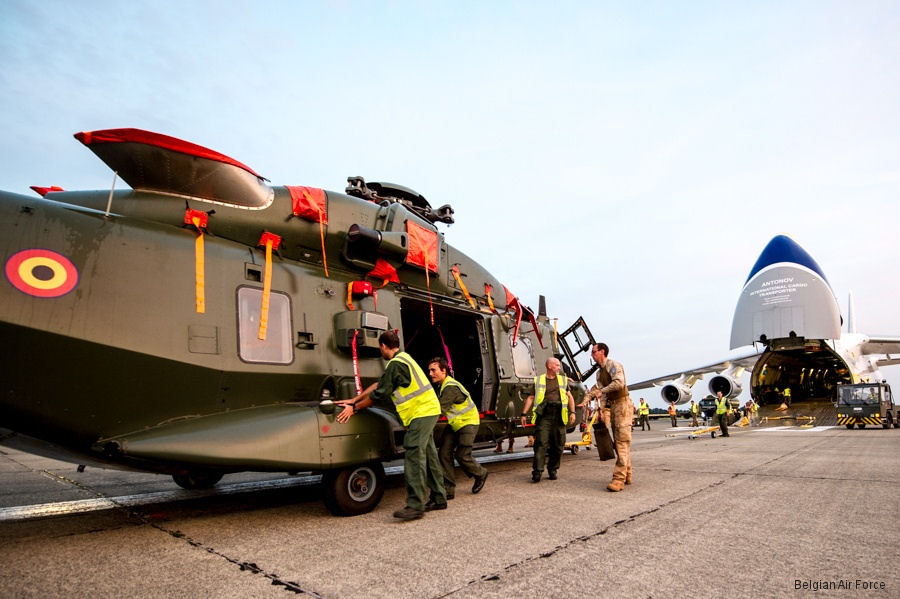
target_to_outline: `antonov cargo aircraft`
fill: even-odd
[[[812,400],[834,401],[837,384],[882,381],[879,366],[900,364],[900,337],[870,336],[856,332],[851,296],[848,308],[848,333],[841,333],[842,321],[837,301],[820,267],[811,256],[792,239],[779,234],[769,242],[754,265],[743,288],[733,318],[730,346],[732,350],[753,345],[747,351],[727,360],[713,364],[631,384],[630,391],[661,385],[661,396],[668,403],[684,404],[691,399],[691,387],[706,374],[717,373],[707,383],[711,395],[721,390],[724,397],[735,398],[741,393],[741,376],[750,368],[751,396],[762,405],[783,403],[785,389],[789,388],[793,402]]]

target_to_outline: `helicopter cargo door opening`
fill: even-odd
[[[485,332],[484,320],[480,314],[434,305],[434,325],[431,324],[429,303],[403,297],[401,301],[401,314],[403,347],[426,372],[428,362],[435,357],[444,357],[451,366],[453,377],[467,389],[479,410],[483,412],[489,409],[495,386],[495,379]]]

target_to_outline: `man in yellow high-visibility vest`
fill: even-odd
[[[532,482],[540,482],[546,461],[549,478],[555,481],[565,444],[566,427],[574,425],[576,417],[574,399],[568,388],[568,377],[560,374],[561,364],[559,360],[551,357],[546,360],[546,373],[534,379],[535,392],[527,398],[521,418],[523,427],[527,422],[536,425],[532,476]]]
[[[388,361],[384,372],[378,381],[350,400],[335,402],[345,407],[336,419],[344,424],[358,411],[376,403],[387,404],[391,402],[407,432],[404,438],[404,471],[407,493],[406,506],[394,512],[394,517],[405,520],[421,518],[425,511],[446,509],[447,502],[442,473],[433,437],[434,427],[441,413],[438,397],[424,372],[411,356],[399,350],[399,337],[395,331],[386,331],[378,338],[382,357]],[[431,491],[431,498],[426,501],[426,494],[429,487]]]
[[[645,430],[645,424],[646,426],[646,430],[651,430],[650,427],[649,417],[650,411],[649,406],[642,397],[640,399],[640,404],[638,408],[638,412],[642,429],[641,430]]]
[[[472,457],[472,449],[480,424],[479,412],[468,391],[448,373],[449,366],[447,360],[438,356],[428,363],[428,374],[432,382],[439,385],[439,398],[442,410],[448,421],[441,434],[438,444],[438,453],[443,473],[447,499],[454,499],[456,484],[455,478],[454,455],[461,468],[468,478],[474,478],[472,494],[480,492],[484,485],[489,472]]]
[[[695,427],[699,426],[698,420],[699,410],[699,405],[692,400],[691,399],[690,406],[690,412],[692,420],[691,426]]]
[[[728,414],[731,409],[728,399],[724,397],[721,391],[717,391],[716,408],[716,413],[721,432],[721,437],[729,437],[728,426]]]

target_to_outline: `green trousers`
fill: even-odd
[[[473,424],[465,426],[457,431],[453,431],[449,424],[443,430],[439,442],[439,458],[443,473],[443,481],[445,490],[448,495],[454,495],[456,484],[455,480],[454,455],[461,468],[468,478],[485,476],[487,470],[476,461],[472,455],[473,444],[478,431],[478,426]]]
[[[543,417],[538,419],[536,423],[533,465],[533,474],[539,474],[543,472],[545,463],[549,472],[554,473],[559,469],[565,444],[566,428],[558,414],[553,417]]]
[[[423,510],[428,497],[427,489],[431,488],[431,497],[438,503],[447,503],[446,494],[443,483],[443,477],[433,437],[434,427],[439,417],[438,415],[415,418],[409,423],[404,440],[404,470],[406,483],[407,497],[406,505],[412,509]]]

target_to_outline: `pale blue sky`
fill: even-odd
[[[727,354],[732,313],[750,268],[771,236],[787,232],[819,261],[845,312],[848,290],[853,289],[860,331],[900,335],[900,231],[900,5],[896,2],[401,2],[75,2],[5,0],[0,5],[0,162],[0,189],[28,193],[29,184],[58,185],[68,189],[107,188],[112,178],[106,166],[71,137],[76,131],[133,126],[172,135],[229,154],[278,184],[304,184],[342,191],[348,174],[406,185],[425,195],[433,205],[453,204],[458,222],[446,229],[447,241],[483,263],[530,306],[543,292],[562,329],[582,313],[597,337],[607,341],[633,381],[718,360]]]

